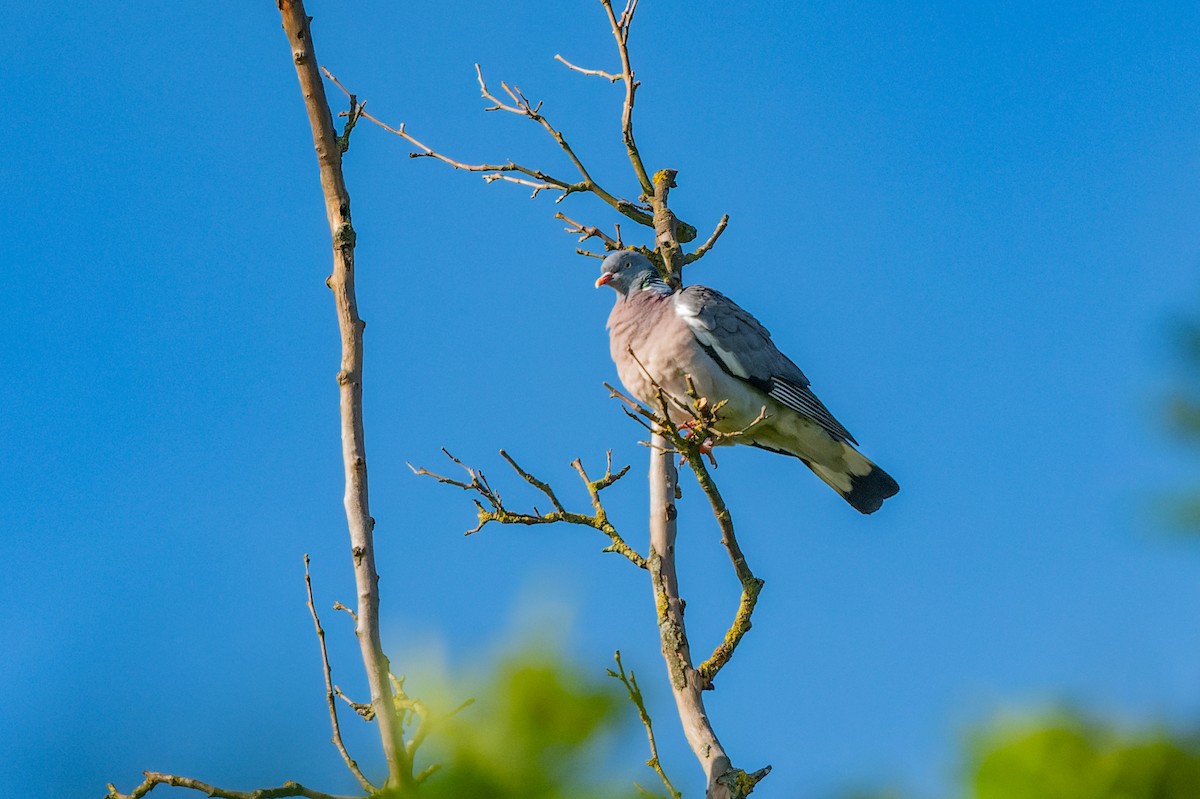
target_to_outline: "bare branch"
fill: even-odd
[[[418,750],[427,738],[433,728],[451,718],[465,708],[473,704],[475,699],[469,698],[448,713],[436,718],[422,701],[408,696],[404,686],[405,678],[389,673],[389,678],[392,688],[397,716],[405,726],[416,723],[416,728],[406,746],[406,752],[409,762],[414,762]],[[433,764],[415,776],[413,780],[414,785],[418,785],[439,769],[441,764]]]
[[[431,157],[456,169],[472,172],[491,173],[483,176],[485,181],[489,183],[501,180],[534,188],[534,197],[543,190],[553,190],[563,192],[559,199],[571,193],[590,190],[583,182],[572,183],[510,161],[498,164],[470,164],[456,160],[433,150],[408,133],[404,124],[394,127],[365,111],[365,103],[358,107],[358,116],[371,122],[386,131],[402,138],[422,152],[409,154],[413,158]],[[327,69],[322,67],[325,76],[354,102],[356,97]],[[510,172],[523,174],[534,180],[512,176]]]
[[[685,376],[690,404],[686,405],[666,392],[643,367],[644,372],[656,394],[658,411],[648,408],[606,383],[612,397],[624,402],[626,413],[663,437],[671,446],[670,451],[680,453],[694,473],[712,508],[736,574],[742,587],[738,610],[723,640],[708,659],[697,670],[703,689],[711,689],[713,679],[732,656],[738,644],[751,627],[751,617],[759,594],[765,582],[753,575],[736,539],[731,515],[703,460],[713,446],[728,443],[744,435],[766,418],[765,407],[747,427],[733,432],[723,432],[717,428],[725,402],[712,403],[698,393],[690,376]],[[676,425],[671,419],[669,402],[690,417],[682,423]]]
[[[332,731],[332,741],[343,759],[347,767],[358,780],[363,788],[368,794],[376,792],[377,788],[365,777],[357,764],[347,751],[341,736],[331,672],[325,640],[325,633],[322,627],[314,604],[311,579],[309,568],[309,557],[307,552],[304,556],[305,580],[307,595],[307,605],[313,620],[321,654],[326,691],[327,704],[330,716]]]
[[[751,617],[765,581],[754,576],[748,565],[735,536],[732,517],[701,456],[702,445],[684,448],[688,464],[709,501],[721,532],[722,543],[727,550],[742,589],[738,607],[734,619],[721,643],[716,647],[712,655],[698,667],[697,671],[706,687],[710,687],[717,674],[731,658],[739,643],[752,626]]]
[[[618,199],[603,188],[592,178],[588,170],[560,132],[540,113],[541,103],[534,107],[517,88],[510,89],[503,81],[501,85],[513,100],[515,105],[510,106],[497,99],[489,90],[483,77],[480,66],[476,64],[477,76],[482,96],[495,104],[486,110],[502,110],[524,116],[541,125],[560,146],[582,177],[586,190],[593,193],[616,210],[642,224],[650,227],[653,223],[652,216],[627,200]]]
[[[349,150],[350,135],[362,114],[366,103],[359,104],[356,95],[348,91],[328,70],[322,67],[322,71],[326,77],[334,83],[349,98],[349,110],[338,115],[347,119],[342,133],[337,139],[341,153],[344,154]]]
[[[590,75],[603,77],[613,83],[622,80],[622,76],[599,70],[586,69],[575,65],[567,60],[559,54],[555,54],[555,59],[566,65],[570,69],[579,72],[585,75]]]
[[[335,131],[319,68],[307,15],[302,0],[277,0],[311,127],[333,245],[333,271],[327,282],[334,296],[341,341],[341,363],[337,378],[339,387],[342,447],[345,485],[344,504],[353,555],[358,602],[356,629],[383,750],[388,764],[388,787],[406,788],[411,781],[411,764],[405,762],[403,741],[397,729],[388,682],[389,665],[381,647],[378,613],[379,604],[378,577],[374,559],[373,530],[375,521],[369,512],[365,444],[362,408],[363,352],[362,332],[365,325],[358,313],[354,279],[356,234],[351,224],[350,199],[342,173],[342,146]],[[358,101],[352,96],[352,110]]]
[[[619,20],[616,17],[610,0],[602,0],[602,4],[609,19],[612,32],[618,48],[622,65],[621,77],[625,85],[625,97],[622,116],[622,134],[627,153],[643,194],[648,197],[653,194],[654,189],[637,147],[633,133],[633,115],[636,93],[639,83],[635,80],[628,51],[628,41],[630,29],[638,0],[629,0]]]
[[[531,485],[543,492],[550,500],[556,511],[562,513],[566,512],[564,508],[549,485],[535,477],[521,468],[516,462],[505,450],[501,449],[499,453],[519,475]]]
[[[553,512],[541,513],[535,508],[532,513],[513,511],[506,507],[501,497],[488,483],[480,471],[468,466],[443,449],[447,457],[466,471],[470,481],[462,481],[409,465],[415,475],[430,477],[441,483],[452,485],[479,495],[485,501],[473,500],[477,510],[478,525],[467,531],[468,535],[478,532],[488,523],[532,525],[563,523],[589,527],[604,533],[610,540],[610,544],[601,551],[618,553],[640,568],[646,568],[646,560],[627,544],[609,520],[599,493],[627,474],[628,466],[614,473],[611,467],[611,452],[608,457],[608,467],[604,476],[597,480],[592,481],[577,458],[572,465],[584,483],[592,503],[593,513],[589,515],[565,510],[549,485],[525,471],[503,449],[500,454],[523,479],[548,496],[555,508]]]
[[[334,685],[333,688],[335,695],[344,701],[361,717],[366,721],[371,721],[374,717],[374,709],[372,705],[367,703],[360,703],[351,699],[345,694],[341,690],[338,686]]]
[[[107,785],[108,793],[105,799],[140,799],[148,794],[159,785],[191,789],[219,799],[280,799],[284,797],[306,797],[306,799],[354,799],[350,797],[334,795],[308,788],[294,781],[288,781],[277,787],[257,789],[250,791],[236,791],[217,787],[196,779],[154,772],[145,771],[143,783],[128,794],[120,794],[112,784]]]
[[[646,764],[658,774],[668,792],[673,799],[681,799],[681,793],[673,786],[662,767],[659,759],[656,742],[653,731],[651,719],[645,706],[644,699],[632,670],[625,674],[619,649],[614,656],[618,670],[614,672],[610,668],[607,673],[612,677],[619,680],[625,687],[631,700],[637,709],[640,719],[646,731],[651,755]]]
[[[590,238],[600,238],[604,243],[606,251],[611,251],[623,249],[623,243],[621,239],[620,225],[615,225],[616,231],[616,239],[612,238],[595,226],[586,226],[570,218],[560,212],[555,214],[555,218],[565,222],[570,226],[564,229],[569,233],[580,235],[579,241],[583,242]]]
[[[720,443],[745,434],[745,429],[728,434],[716,429],[724,402],[712,403],[697,393],[693,381],[687,377],[690,406],[669,395],[647,372],[658,407],[656,412],[606,384],[613,397],[623,401],[625,413],[651,429],[651,545],[646,559],[654,590],[662,649],[676,703],[688,742],[705,771],[708,782],[707,796],[717,799],[742,799],[770,770],[769,766],[751,774],[733,767],[717,739],[703,706],[702,691],[711,689],[714,676],[732,656],[740,640],[750,628],[751,615],[763,583],[751,574],[734,536],[731,516],[702,460],[710,441]],[[742,587],[738,611],[720,646],[700,668],[694,668],[687,637],[675,563],[676,511],[674,503],[679,496],[677,472],[672,454],[680,453],[695,473],[711,504]],[[672,422],[672,405],[687,417],[681,425]],[[747,429],[766,417],[764,411]]]
[[[693,263],[701,258],[714,246],[716,242],[725,230],[729,220],[728,214],[724,214],[708,240],[693,252],[684,256],[683,264],[686,265]]]

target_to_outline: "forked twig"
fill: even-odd
[[[237,791],[220,788],[196,779],[149,771],[144,771],[144,782],[128,794],[121,794],[110,782],[106,799],[140,799],[148,794],[159,785],[191,789],[217,799],[282,799],[286,797],[304,797],[308,799],[354,799],[356,798],[330,794],[312,789],[290,780],[277,787],[257,789],[250,791]]]
[[[747,434],[767,417],[765,407],[748,426],[733,432],[723,432],[716,427],[721,420],[720,412],[726,402],[711,403],[698,393],[690,376],[686,377],[687,391],[691,404],[686,404],[666,391],[642,366],[655,394],[658,409],[651,409],[606,383],[611,396],[623,402],[625,412],[653,432],[663,435],[692,471],[711,506],[732,564],[741,585],[739,604],[734,618],[722,640],[715,648],[712,655],[696,669],[704,688],[710,688],[717,674],[731,658],[744,635],[751,629],[752,614],[765,581],[754,576],[736,539],[732,517],[704,461],[705,450],[710,448],[707,442],[712,441],[714,446],[732,442]],[[686,421],[677,424],[672,420],[673,410],[687,415]]]
[[[307,603],[314,625],[319,644],[322,660],[327,702],[332,730],[332,741],[348,768],[368,794],[373,793],[378,790],[363,774],[358,765],[348,752],[342,739],[335,698],[335,693],[325,639],[325,633],[319,619],[314,603],[311,578],[309,568],[309,555],[305,553],[304,560]],[[360,714],[356,703],[351,703]]]
[[[410,697],[404,688],[405,678],[388,673],[394,699],[395,712],[400,721],[402,728],[416,726],[405,747],[405,753],[410,763],[415,761],[417,751],[427,738],[432,729],[454,716],[474,703],[474,698],[468,698],[448,713],[436,718],[422,700]],[[416,775],[413,780],[414,785],[419,785],[440,768],[440,764],[432,764]]]
[[[609,676],[620,681],[627,690],[630,700],[635,706],[647,734],[650,757],[645,763],[657,773],[670,795],[674,799],[681,799],[681,794],[672,784],[666,774],[660,762],[651,719],[645,705],[644,698],[631,669],[627,674],[622,663],[619,649],[614,656],[618,671],[606,670]],[[645,793],[650,794],[644,789],[640,789]]]
[[[333,689],[336,696],[345,702],[362,718],[366,721],[371,721],[375,715],[373,706],[370,704],[357,702],[348,697],[337,685],[333,685]]]
[[[625,85],[625,96],[622,115],[622,135],[628,156],[644,196],[651,196],[654,192],[654,188],[643,162],[635,141],[633,131],[633,113],[637,89],[640,84],[635,80],[628,51],[628,41],[633,18],[637,5],[637,0],[629,0],[619,20],[616,16],[610,0],[600,0],[609,19],[612,32],[618,48],[622,66],[621,78]]]
[[[500,454],[519,476],[547,496],[555,510],[545,513],[539,512],[535,506],[532,513],[513,511],[506,507],[502,498],[480,470],[468,466],[443,448],[443,453],[468,474],[469,481],[458,480],[408,464],[415,475],[432,477],[438,482],[454,486],[479,495],[484,501],[472,500],[477,510],[478,524],[465,534],[469,535],[478,532],[488,523],[532,525],[563,523],[589,527],[604,533],[610,540],[610,544],[601,551],[619,553],[640,568],[646,568],[645,559],[626,543],[609,519],[599,494],[625,475],[629,469],[628,465],[614,473],[610,451],[607,456],[605,474],[595,481],[590,478],[579,459],[574,460],[571,464],[584,484],[592,504],[593,513],[589,515],[566,510],[551,487],[525,470],[503,449]]]
[[[624,245],[621,239],[620,224],[615,225],[616,233],[616,238],[611,237],[595,226],[587,226],[574,220],[559,212],[555,214],[555,218],[567,223],[566,232],[580,235],[579,241],[583,242],[590,238],[599,238],[604,242],[606,252],[623,249]]]

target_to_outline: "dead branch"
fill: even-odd
[[[632,166],[644,196],[653,195],[654,189],[636,144],[633,133],[633,113],[637,89],[640,84],[635,80],[628,49],[628,41],[634,14],[637,6],[637,0],[629,0],[619,20],[615,15],[611,0],[602,0],[602,4],[609,19],[612,32],[616,42],[622,65],[621,77],[625,86],[625,96],[622,115],[622,136]]]
[[[724,214],[718,224],[714,231],[706,241],[692,253],[685,255],[683,263],[687,265],[697,261],[710,251],[725,230],[729,220],[729,214]]]
[[[714,677],[729,660],[751,625],[751,617],[764,581],[754,577],[737,542],[731,516],[704,463],[703,454],[711,442],[726,443],[743,435],[765,417],[765,410],[744,430],[726,433],[716,428],[724,402],[710,403],[705,397],[699,396],[690,377],[687,381],[690,404],[670,395],[646,372],[655,393],[657,409],[650,409],[607,384],[611,395],[624,403],[626,413],[652,430],[651,453],[651,546],[647,560],[654,588],[663,652],[686,738],[708,775],[708,796],[735,799],[746,796],[770,770],[769,766],[751,774],[733,767],[722,749],[704,709],[701,692],[712,689]],[[676,469],[672,456],[678,452],[693,471],[711,504],[742,588],[737,612],[721,643],[699,669],[693,666],[683,615],[683,602],[679,594],[674,553],[676,521],[675,501],[679,496]],[[675,424],[672,411],[685,411],[685,421]]]
[[[389,666],[380,641],[378,575],[374,560],[373,531],[375,521],[369,511],[362,402],[363,332],[365,325],[358,314],[354,280],[356,235],[351,223],[350,200],[342,173],[342,153],[349,140],[341,143],[334,129],[303,0],[277,0],[308,115],[318,159],[320,176],[333,243],[333,272],[326,283],[333,292],[342,345],[341,366],[337,376],[340,398],[341,434],[345,481],[344,504],[352,547],[358,600],[356,629],[382,745],[388,765],[388,787],[408,788],[412,781],[412,771],[394,713],[388,680]],[[355,107],[363,111],[352,94],[350,120],[354,120]],[[345,134],[348,138],[352,126],[349,122]]]
[[[644,698],[631,669],[627,675],[622,663],[619,649],[614,656],[618,671],[607,670],[608,675],[620,681],[626,689],[631,702],[635,705],[642,723],[647,733],[650,757],[645,764],[656,772],[673,799],[681,799],[681,794],[672,784],[666,774],[660,762],[651,719],[645,705]]]
[[[343,693],[339,687],[334,684],[333,689],[336,696],[345,702],[362,718],[366,721],[371,721],[374,717],[374,709],[372,705],[368,703],[360,703],[353,700]]]
[[[609,80],[612,84],[622,79],[622,76],[599,70],[586,69],[578,66],[570,62],[559,54],[555,54],[555,59],[566,65],[570,69],[579,72],[585,75],[599,76]]]
[[[628,465],[615,472],[612,468],[611,451],[607,456],[605,475],[595,480],[590,479],[579,458],[571,463],[583,482],[591,500],[593,511],[591,515],[568,511],[563,506],[550,486],[527,472],[503,449],[500,454],[520,477],[547,496],[555,510],[543,514],[535,506],[532,513],[510,510],[482,472],[467,465],[444,449],[443,454],[467,473],[469,481],[458,480],[409,465],[414,474],[433,478],[440,483],[451,485],[479,495],[487,503],[487,507],[477,499],[473,499],[478,515],[478,524],[465,533],[470,535],[479,531],[488,523],[532,525],[563,523],[589,527],[604,533],[610,540],[610,544],[601,551],[619,553],[640,568],[646,568],[646,560],[627,544],[609,520],[599,493],[628,473]]]
[[[474,698],[467,699],[448,713],[435,719],[430,710],[421,700],[410,697],[404,687],[405,678],[388,673],[393,695],[396,713],[402,728],[416,726],[406,745],[406,752],[409,762],[415,762],[416,753],[434,728],[474,703]],[[441,764],[432,764],[413,777],[413,785],[418,786],[439,769]]]
[[[618,199],[598,184],[591,176],[588,170],[569,144],[562,133],[552,125],[540,111],[543,103],[539,102],[535,108],[516,87],[512,88],[502,81],[501,86],[513,101],[515,105],[507,105],[495,97],[488,88],[482,74],[480,66],[476,64],[477,77],[482,96],[495,104],[484,111],[502,110],[523,116],[541,125],[562,149],[583,179],[584,190],[589,191],[618,211],[643,224],[650,224],[651,218],[646,212],[627,200]]]
[[[579,241],[583,242],[590,238],[598,238],[603,241],[606,251],[620,250],[624,247],[621,237],[620,224],[615,225],[616,233],[616,238],[611,237],[595,226],[586,226],[569,218],[560,212],[555,214],[555,218],[566,222],[569,226],[564,230],[569,233],[580,235]]]
[[[260,789],[249,791],[236,791],[220,788],[195,779],[155,772],[145,771],[144,781],[128,794],[121,794],[109,783],[106,799],[140,799],[148,794],[159,785],[191,789],[219,799],[280,799],[284,797],[306,797],[306,799],[354,799],[350,797],[334,795],[312,789],[293,781],[288,781],[277,787]]]
[[[702,691],[712,687],[712,678],[728,660],[747,629],[761,582],[754,579],[736,542],[728,513],[703,465],[702,452],[708,441],[726,435],[715,427],[721,405],[694,396],[690,404],[657,388],[658,412],[626,398],[626,413],[651,431],[649,551],[645,559],[631,551],[608,524],[598,497],[601,481],[590,481],[581,467],[577,468],[592,494],[595,516],[567,513],[547,485],[524,471],[511,458],[505,457],[520,476],[548,497],[555,509],[548,513],[510,511],[482,474],[453,458],[467,473],[469,481],[451,479],[420,468],[417,472],[477,494],[478,532],[487,522],[540,524],[564,521],[603,529],[621,553],[650,572],[662,650],[678,712],[688,743],[705,771],[708,799],[743,799],[768,772],[770,767],[751,773],[733,767],[716,736],[703,705]],[[561,133],[543,117],[541,103],[532,104],[518,88],[500,83],[509,101],[500,100],[488,88],[477,65],[481,94],[493,104],[487,109],[516,113],[540,124],[554,138],[583,177],[584,190],[592,192],[625,215],[655,230],[653,258],[670,286],[682,286],[682,268],[707,254],[725,230],[729,217],[723,217],[708,240],[689,255],[681,247],[697,237],[696,229],[678,219],[669,206],[669,191],[676,186],[674,169],[659,170],[650,177],[634,137],[633,114],[638,86],[627,48],[638,0],[629,0],[618,17],[610,0],[601,0],[619,53],[625,95],[622,107],[622,139],[645,207],[614,204],[612,196],[600,190]],[[683,602],[679,594],[675,556],[678,475],[674,460],[677,452],[695,469],[722,528],[723,539],[744,587],[739,611],[723,643],[700,671],[693,666],[683,616]],[[611,250],[610,236],[559,215],[583,241],[596,236]],[[559,56],[558,60],[574,71],[606,78],[615,83],[617,74],[579,68]],[[671,422],[673,407],[683,419],[693,417],[684,430]],[[545,182],[541,173],[525,175]],[[578,248],[582,255],[601,256]],[[433,152],[418,144],[427,155]]]
[[[749,425],[737,431],[725,432],[717,428],[725,401],[712,403],[698,394],[691,378],[687,377],[689,404],[669,394],[646,372],[656,395],[658,409],[651,409],[606,383],[612,397],[621,401],[627,414],[636,419],[653,432],[660,434],[670,445],[670,451],[679,453],[691,469],[710,504],[742,590],[736,614],[722,641],[707,660],[697,669],[705,689],[711,689],[713,680],[722,667],[729,661],[741,640],[751,627],[751,617],[764,582],[753,575],[736,539],[732,517],[704,461],[705,454],[712,460],[711,448],[733,442],[744,436],[766,418],[765,407]],[[685,411],[687,418],[678,424],[672,421],[672,408]]]
[[[348,768],[368,794],[374,793],[378,790],[363,774],[355,760],[348,753],[341,735],[335,697],[335,692],[325,639],[325,633],[319,619],[314,603],[311,578],[309,568],[309,557],[307,552],[304,556],[305,580],[307,595],[307,605],[313,620],[321,654],[326,691],[327,704],[330,716],[332,731],[332,741]]]

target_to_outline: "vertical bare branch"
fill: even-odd
[[[684,265],[684,257],[678,231],[679,221],[669,207],[668,198],[670,190],[676,186],[675,180],[676,170],[664,169],[655,173],[653,181],[653,192],[650,198],[653,216],[657,250],[662,262],[664,279],[674,288],[679,288],[682,284],[682,269]]]
[[[686,739],[705,772],[708,799],[729,799],[734,795],[721,786],[718,780],[733,768],[709,721],[702,698],[703,682],[693,665],[686,633],[676,571],[675,542],[677,532],[675,499],[678,476],[674,461],[674,451],[666,437],[656,433],[651,442],[650,487],[650,546],[647,561],[651,576],[659,627],[662,653],[666,662],[669,680]]]
[[[326,695],[332,730],[332,741],[349,769],[367,793],[374,793],[377,789],[363,774],[355,761],[348,752],[341,735],[335,698],[335,687],[332,682],[332,676],[325,639],[325,633],[319,619],[315,606],[309,569],[309,557],[306,552],[304,556],[305,574],[305,582],[307,593],[307,605],[314,623],[321,653],[326,690]],[[342,695],[347,702],[351,701]]]
[[[340,397],[341,432],[345,478],[344,502],[352,548],[358,601],[356,629],[389,774],[388,786],[407,788],[412,780],[388,682],[389,665],[381,645],[378,619],[379,597],[373,545],[374,520],[369,513],[366,458],[362,408],[363,324],[357,309],[354,278],[355,233],[351,224],[350,200],[342,174],[342,146],[335,131],[310,32],[309,20],[301,0],[277,0],[312,130],[333,245],[333,271],[327,282],[333,292],[342,342],[341,367],[337,375]]]
[[[635,80],[628,51],[628,42],[632,20],[637,7],[637,0],[629,0],[619,20],[616,16],[610,0],[602,0],[602,4],[609,19],[612,32],[617,44],[622,64],[622,79],[626,89],[622,118],[622,134],[629,158],[643,194],[647,196],[653,194],[654,189],[635,142],[633,131],[633,111],[636,94],[639,83]]]

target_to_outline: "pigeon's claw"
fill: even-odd
[[[718,465],[713,454],[714,442],[713,438],[710,436],[704,439],[700,444],[698,450],[701,455],[707,457],[713,467],[716,468]],[[693,428],[697,423],[693,421],[681,423],[679,426],[682,437],[687,438],[691,438],[694,434]],[[680,459],[680,467],[686,462],[686,455]]]

